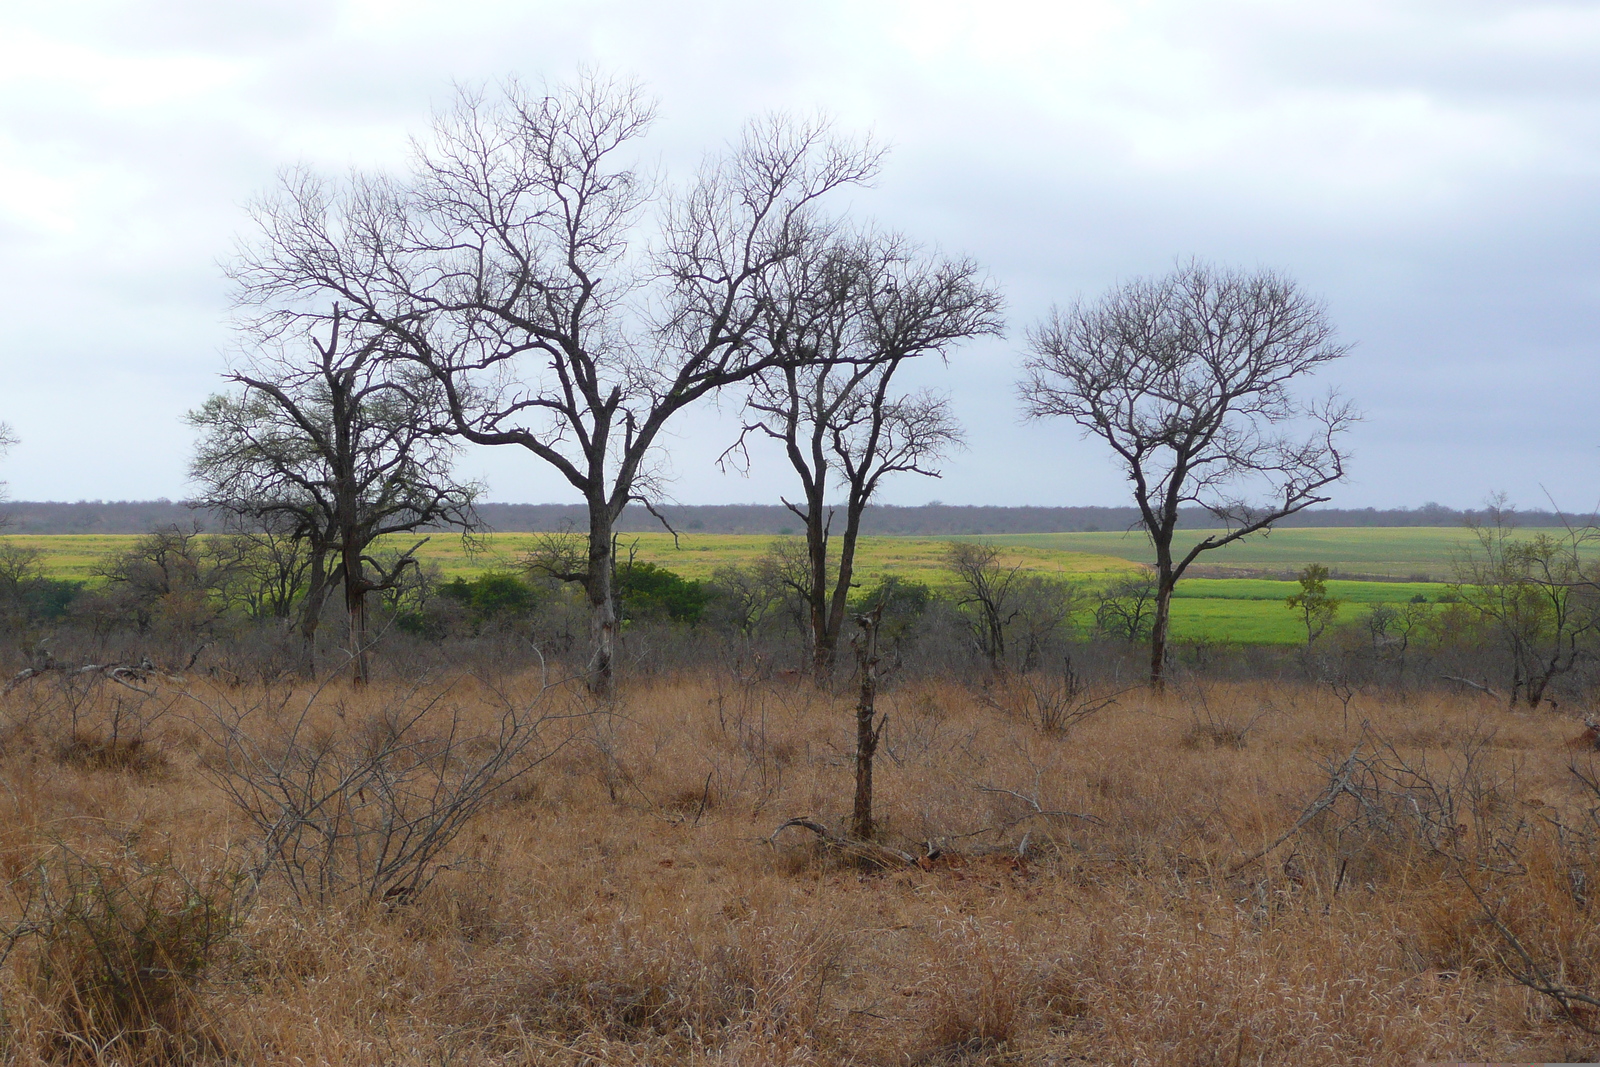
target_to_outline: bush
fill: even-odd
[[[284,698],[242,707],[218,704],[207,727],[221,752],[210,774],[258,833],[257,879],[276,874],[297,901],[326,901],[348,893],[371,900],[404,902],[428,885],[445,861],[443,855],[466,824],[509,785],[547,758],[560,742],[545,744],[550,717],[540,692],[526,705],[491,691],[488,718],[476,723],[442,692],[429,697],[414,692],[385,703],[353,730],[337,735],[316,698],[292,710]],[[330,713],[343,722],[346,710],[338,705]]]
[[[504,618],[523,618],[532,613],[538,603],[538,596],[531,586],[515,575],[507,573],[485,573],[469,581],[459,576],[439,588],[439,596],[461,605],[476,628],[489,621]]]
[[[21,949],[28,986],[40,1010],[32,1015],[33,1029],[70,1062],[115,1062],[127,1057],[147,1062],[188,1062],[209,1041],[196,990],[238,921],[238,875],[217,870],[196,881],[165,862],[150,865],[131,853],[117,862],[90,859],[61,848],[16,884],[22,896],[22,918],[4,937],[7,955]]]
[[[883,613],[879,628],[879,638],[897,652],[901,651],[934,599],[934,593],[927,585],[892,574],[881,576],[876,584],[850,600],[849,609],[850,613],[867,613],[882,604]]]
[[[666,617],[676,621],[692,624],[698,623],[712,595],[699,580],[686,580],[674,572],[650,563],[634,561],[617,570],[615,588],[626,617]]]

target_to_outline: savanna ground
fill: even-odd
[[[1161,695],[1138,689],[1073,722],[1092,702],[1037,681],[892,680],[878,701],[889,716],[877,762],[877,845],[841,846],[853,786],[853,691],[713,670],[631,681],[607,704],[533,673],[325,687],[226,686],[159,675],[39,675],[0,697],[0,865],[12,930],[1,995],[8,1061],[408,1064],[1411,1064],[1421,1060],[1587,1060],[1600,1049],[1552,1000],[1511,979],[1525,949],[1545,975],[1594,992],[1600,963],[1589,887],[1600,886],[1592,751],[1567,745],[1583,727],[1561,713],[1510,710],[1486,698],[1397,689],[1338,695],[1312,684],[1179,681]],[[448,799],[511,735],[525,743],[489,773],[481,799],[418,866],[390,866],[378,846]],[[800,826],[773,831],[795,816],[814,820],[830,840]]]

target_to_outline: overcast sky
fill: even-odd
[[[1025,328],[1050,307],[1195,255],[1235,266],[1280,268],[1324,300],[1353,353],[1322,376],[1365,409],[1339,506],[1475,505],[1496,489],[1525,506],[1593,507],[1600,498],[1600,359],[1600,4],[1453,0],[1165,0],[1106,2],[585,3],[520,0],[56,2],[0,4],[0,413],[22,440],[0,466],[14,499],[182,498],[192,434],[181,418],[216,388],[230,342],[224,262],[245,221],[242,204],[299,161],[334,172],[401,165],[407,139],[460,82],[562,80],[584,65],[640,78],[661,103],[651,148],[670,167],[723,144],[753,113],[821,110],[894,146],[878,186],[853,198],[852,210],[984,264],[1008,295],[1009,338],[971,346],[919,380],[950,391],[971,443],[936,482],[907,475],[883,490],[886,503],[1122,504],[1125,487],[1103,450],[1064,424],[1019,424],[1013,383]],[[733,433],[728,416],[685,420],[669,444],[679,503],[772,502],[791,488],[781,467],[763,462],[750,477],[719,474],[711,462]],[[573,500],[572,491],[527,456],[477,454],[464,461],[501,501]]]

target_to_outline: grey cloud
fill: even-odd
[[[1496,487],[1534,505],[1543,483],[1566,502],[1596,497],[1593,338],[1600,287],[1594,178],[1600,167],[1600,18],[1593,5],[1440,2],[1154,4],[1132,8],[1105,47],[1139,47],[1138,61],[1097,81],[1038,42],[1017,70],[957,38],[931,59],[904,43],[891,7],[840,4],[756,10],[738,3],[436,5],[409,16],[329,4],[107,4],[102,19],[29,13],[32,29],[100,49],[112,62],[198,56],[229,71],[224,88],[140,110],[118,109],[68,84],[0,85],[0,139],[20,146],[19,165],[91,180],[66,231],[23,223],[27,205],[0,205],[0,282],[9,327],[0,354],[13,386],[1,413],[24,437],[0,473],[19,497],[181,496],[189,435],[180,417],[214,388],[228,347],[227,288],[216,266],[246,222],[240,206],[282,166],[304,159],[337,173],[352,165],[395,165],[453,82],[566,76],[581,63],[641,76],[662,100],[662,123],[647,152],[682,170],[759,110],[829,108],[846,126],[869,127],[897,146],[879,188],[855,196],[857,207],[927,242],[980,258],[1010,294],[1012,336],[972,347],[918,379],[951,390],[973,446],[947,464],[943,483],[907,479],[886,488],[892,502],[1116,503],[1125,490],[1105,456],[1066,425],[1018,424],[1010,383],[1026,326],[1049,307],[1190,254],[1287,270],[1326,300],[1356,352],[1326,376],[1366,408],[1347,505],[1474,504]],[[690,503],[772,498],[780,466],[748,479],[717,476],[712,462],[731,437],[731,411],[682,423],[671,446],[675,496]],[[566,487],[522,457],[483,453],[468,458],[500,499],[565,499]]]

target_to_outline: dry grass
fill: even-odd
[[[559,693],[547,737],[555,755],[505,786],[457,837],[428,888],[396,904],[349,898],[299,904],[270,873],[253,896],[233,874],[251,868],[254,831],[220,790],[214,710],[262,698],[249,691],[160,692],[149,709],[120,707],[118,742],[107,749],[93,703],[128,696],[103,690],[72,703],[74,728],[44,682],[5,695],[0,753],[0,903],[19,927],[0,984],[9,1061],[403,1064],[1411,1064],[1421,1060],[1584,1060],[1600,1051],[1554,1004],[1507,977],[1507,950],[1483,903],[1575,985],[1600,980],[1600,938],[1586,896],[1600,881],[1578,827],[1594,802],[1570,771],[1572,720],[1439,696],[1392,704],[1364,694],[1352,705],[1399,758],[1454,786],[1461,828],[1442,851],[1405,824],[1339,806],[1252,864],[1241,862],[1288,830],[1360,738],[1335,701],[1309,689],[1251,684],[1128,696],[1067,732],[1046,733],[954,683],[908,685],[890,693],[877,806],[886,844],[933,859],[908,867],[860,864],[796,830],[767,840],[785,818],[807,815],[840,830],[849,812],[850,701],[796,686],[689,677],[631,688],[605,708]],[[381,687],[323,692],[314,724],[328,746],[380,733],[401,694]],[[81,935],[114,926],[134,992],[112,1000]],[[79,935],[41,922],[43,885],[80,904]],[[470,679],[449,687],[450,707],[492,723],[498,706]],[[75,877],[112,887],[96,911],[62,888]],[[1518,853],[1512,868],[1488,862],[1509,834]],[[198,923],[202,903],[227,922]]]

